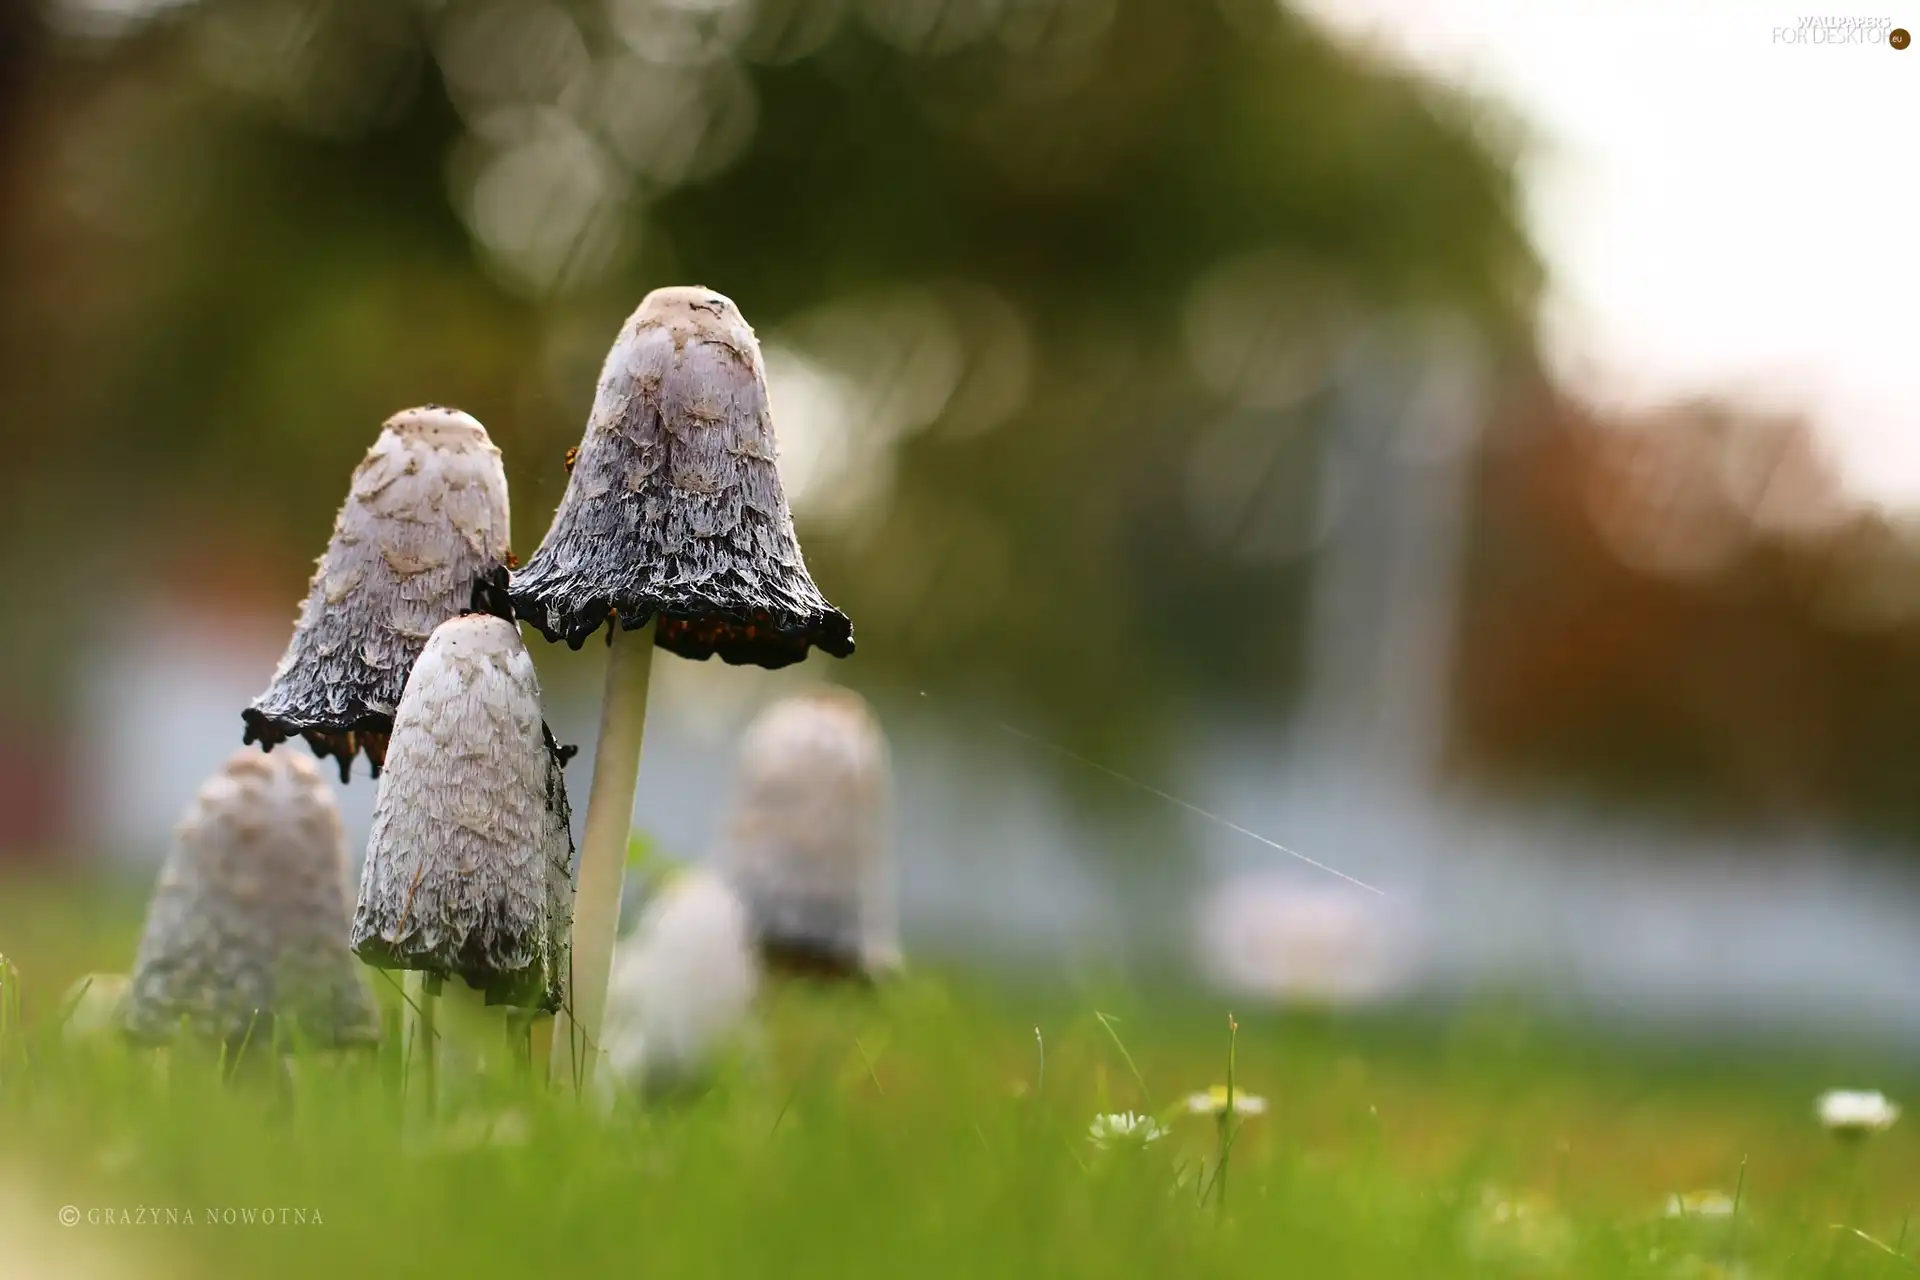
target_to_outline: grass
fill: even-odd
[[[0,1208],[0,1276],[13,1227],[4,1216],[72,1206],[136,1219],[56,1231],[170,1276],[510,1275],[1051,1276],[1900,1276],[1916,1271],[1902,1224],[1920,1197],[1920,1132],[1909,1122],[1857,1147],[1839,1145],[1814,1124],[1810,1104],[1820,1088],[1858,1083],[1919,1097],[1912,1070],[1848,1050],[1675,1049],[1602,1040],[1490,1004],[1439,1015],[1363,1018],[1261,1013],[1186,994],[1056,989],[1038,993],[922,975],[874,996],[788,985],[769,996],[762,1052],[724,1072],[706,1094],[603,1118],[506,1083],[440,1123],[407,1122],[391,1086],[396,1062],[301,1060],[292,1104],[266,1083],[220,1084],[214,1064],[175,1059],[165,1080],[125,1053],[64,1051],[44,1014],[81,969],[125,967],[125,951],[89,954],[112,930],[62,935],[57,914],[10,897],[0,907],[0,948],[16,935],[24,1011],[0,1051],[0,1176],[32,1185],[35,1208]],[[1096,1112],[1134,1110],[1161,1116],[1171,1132],[1148,1146],[1100,1150],[1086,1132]],[[1186,1093],[1229,1082],[1268,1101],[1268,1111],[1226,1125],[1180,1112]],[[1670,1194],[1709,1189],[1741,1196],[1737,1217],[1674,1220],[1663,1213]],[[1230,1187],[1219,1165],[1230,1142]]]

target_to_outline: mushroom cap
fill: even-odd
[[[434,627],[473,606],[479,585],[504,573],[509,537],[508,493],[500,454],[477,419],[455,409],[430,404],[393,415],[353,475],[351,488],[313,577],[290,643],[266,691],[245,712],[245,741],[271,748],[297,733],[319,757],[336,756],[344,783],[355,753],[364,749],[376,775],[383,762],[394,713],[409,671]]]
[[[673,287],[652,291],[625,323],[603,366],[594,405],[561,502],[542,546],[512,580],[512,597],[520,615],[551,639],[578,647],[613,615],[630,630],[657,616],[656,644],[682,657],[777,668],[802,660],[811,646],[843,658],[854,650],[850,621],[827,602],[808,574],[775,463],[776,447],[759,344],[732,301],[704,287]]]
[[[612,1077],[643,1093],[656,1093],[698,1078],[746,1029],[760,977],[745,906],[724,879],[708,870],[694,869],[672,879],[649,901],[633,934],[616,948],[608,991],[603,1041]]]
[[[829,690],[786,698],[770,706],[749,728],[742,742],[733,803],[713,860],[745,902],[764,958],[771,968],[867,978],[894,965],[898,950],[891,861],[886,842],[889,772],[886,738],[864,700],[846,690]]]
[[[240,749],[204,782],[178,828],[150,906],[124,1006],[125,1027],[137,1040],[168,1040],[182,1023],[199,1036],[232,1045],[271,1043],[279,1031],[292,1030],[308,1044],[328,1047],[377,1039],[378,1016],[346,943],[348,854],[335,798],[311,759]]]
[[[429,638],[400,699],[375,808],[351,936],[352,950],[370,965],[460,978],[495,1002],[556,1010],[564,995],[572,904],[572,844],[560,753],[549,746],[534,666],[516,626],[495,616],[471,613],[442,623]]]

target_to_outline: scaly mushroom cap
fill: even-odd
[[[733,808],[716,850],[715,864],[745,901],[761,951],[770,968],[867,978],[898,963],[891,865],[885,835],[889,769],[885,738],[865,702],[851,692],[834,690],[787,698],[767,709],[749,728],[742,744]]]
[[[334,1046],[377,1039],[378,1016],[346,946],[348,854],[334,794],[310,759],[240,750],[204,783],[180,825],[151,903],[124,1007],[125,1028],[137,1039],[153,1042],[169,1039],[183,1022],[195,1034],[231,1045],[273,1043],[278,1032],[291,1031],[310,1046]]]
[[[779,477],[761,353],[753,333],[729,298],[702,288],[675,287],[652,291],[626,323],[604,364],[592,412],[560,506],[540,549],[512,579],[512,597],[521,616],[551,640],[564,639],[576,649],[612,615],[630,630],[659,615],[656,644],[682,657],[777,668],[802,660],[812,645],[841,658],[854,651],[849,620],[827,602],[808,574]]]
[[[267,750],[298,733],[319,757],[336,756],[344,783],[356,751],[364,750],[376,775],[382,765],[395,709],[410,670],[434,627],[474,606],[504,576],[509,536],[509,504],[501,455],[477,420],[457,410],[431,405],[394,414],[353,475],[352,486],[312,581],[290,644],[267,690],[245,711],[245,743],[260,742]]]
[[[557,1010],[564,995],[572,905],[570,817],[561,770],[563,759],[542,722],[536,671],[515,625],[496,617],[474,613],[442,623],[429,638],[400,699],[374,815],[352,930],[352,950],[370,965],[460,978],[494,1002]]]

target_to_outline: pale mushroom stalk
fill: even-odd
[[[441,1113],[443,1076],[474,1075],[476,1050],[499,1040],[509,1047],[508,1063],[518,1063],[525,1055],[510,1054],[516,1033],[523,1041],[528,1035],[525,1019],[515,1019],[510,1006],[487,1005],[485,995],[457,980],[449,982],[434,974],[410,971],[404,975],[399,1037],[401,1048],[400,1091],[412,1116],[430,1121]],[[464,1059],[465,1071],[449,1070],[449,1059]]]
[[[586,1082],[583,1073],[596,1054],[597,1028],[602,1027],[620,904],[623,898],[626,857],[642,750],[656,627],[651,620],[640,632],[623,635],[617,626],[610,633],[603,705],[577,878],[569,998],[554,1019],[552,1073],[563,1073],[577,1091]]]
[[[529,1010],[488,1001],[486,994],[459,979],[420,973],[409,976],[405,1034],[413,1073],[407,1090],[424,1116],[439,1115],[448,1087],[482,1074],[503,1078],[529,1075],[531,1031],[536,1017]]]
[[[628,632],[612,651],[574,925],[570,1018],[554,1032],[552,1075],[586,1087],[597,1061],[644,723],[649,642],[685,658],[775,668],[803,660],[812,647],[843,657],[854,651],[850,622],[824,598],[808,574],[775,464],[775,443],[759,343],[731,300],[701,287],[676,287],[652,291],[622,328],[603,366],[591,414],[559,508],[538,551],[511,580],[516,612],[551,641],[563,639],[576,649],[607,623]]]
[[[436,1018],[440,983],[426,974],[409,971],[403,980],[404,1007],[401,1015],[402,1071],[402,1089],[405,1097],[429,1117],[436,1113],[438,1104],[437,1055],[436,1043],[438,1036]]]

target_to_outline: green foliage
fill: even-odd
[[[1243,1015],[1229,1041],[1216,1010],[1185,1000],[1127,1001],[1125,1020],[1093,1013],[1084,997],[955,988],[924,976],[872,995],[787,985],[771,992],[761,1064],[646,1111],[624,1103],[608,1120],[508,1085],[481,1107],[410,1128],[377,1061],[300,1059],[291,1097],[266,1078],[219,1084],[215,1063],[177,1055],[163,1077],[118,1049],[64,1050],[50,1034],[31,1036],[31,1072],[0,1084],[9,1165],[26,1160],[43,1208],[191,1213],[196,1221],[135,1231],[76,1226],[90,1243],[174,1265],[181,1276],[394,1274],[931,1275],[1698,1276],[1901,1275],[1901,1224],[1920,1188],[1914,1131],[1899,1127],[1863,1148],[1840,1148],[1813,1125],[1808,1100],[1840,1063],[1654,1054],[1559,1037],[1504,1015],[1470,1014],[1442,1024]],[[1103,1148],[1087,1132],[1097,1108],[1135,1109],[1217,1083],[1230,1070],[1234,1086],[1271,1100],[1270,1111],[1233,1122],[1231,1195],[1199,1199],[1215,1176],[1224,1125],[1167,1107],[1162,1140]],[[1666,1215],[1672,1193],[1741,1188],[1739,1219]],[[206,1223],[225,1208],[274,1211],[274,1225]],[[320,1221],[278,1222],[282,1208]]]
[[[20,978],[17,968],[4,954],[0,954],[0,1082],[16,1068],[21,1024]]]
[[[636,829],[629,833],[626,854],[626,869],[628,874],[645,878],[650,878],[658,873],[661,860],[661,852],[657,843],[648,833]]]

